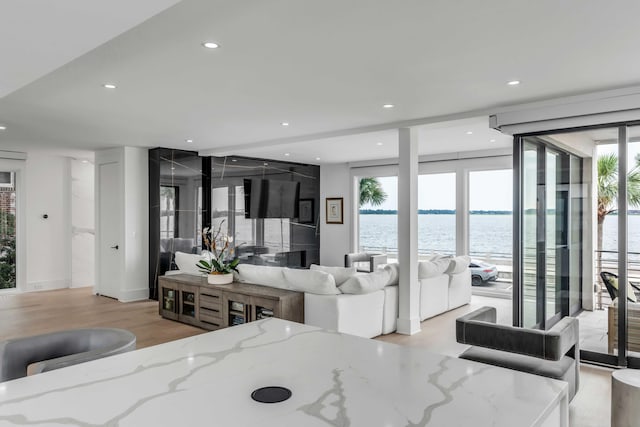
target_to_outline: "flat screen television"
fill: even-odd
[[[299,214],[298,211],[300,187],[300,182],[276,180],[261,179],[256,178],[252,179],[244,179],[245,214],[245,218],[297,218]]]

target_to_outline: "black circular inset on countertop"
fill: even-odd
[[[251,395],[252,399],[258,402],[263,403],[277,403],[285,401],[291,397],[292,393],[289,389],[283,387],[277,386],[267,386],[269,387],[264,387],[254,390]]]

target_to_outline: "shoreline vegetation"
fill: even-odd
[[[452,215],[456,213],[456,210],[438,209],[429,209],[427,210],[422,209],[418,210],[418,215]],[[363,215],[397,215],[397,210],[371,209],[362,209],[358,212]],[[469,214],[476,215],[511,215],[513,211],[487,210],[471,210]],[[640,215],[640,210],[630,210],[628,215]],[[525,214],[534,214],[536,210],[526,210]],[[549,210],[549,214],[556,213],[552,210]],[[610,215],[617,215],[615,212]]]
[[[397,210],[369,209],[361,209],[359,214],[368,215],[397,215]],[[427,209],[429,210],[420,209],[417,214],[428,215],[451,215],[456,213],[456,210],[436,209]],[[471,214],[490,215],[510,215],[513,213],[510,211],[470,211]]]

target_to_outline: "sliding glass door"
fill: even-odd
[[[514,306],[521,310],[518,316],[523,327],[548,329],[562,317],[574,313],[581,308],[574,297],[580,293],[581,285],[580,276],[579,248],[569,242],[581,240],[582,203],[571,203],[572,179],[582,177],[582,164],[581,159],[558,148],[539,136],[518,137],[521,176],[517,212],[520,212],[518,237],[516,237],[517,250],[521,255],[518,265],[520,291],[514,294]]]

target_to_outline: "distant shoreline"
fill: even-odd
[[[360,209],[360,215],[397,215],[397,210],[367,209]],[[425,210],[422,209],[417,211],[419,215],[452,215],[456,214],[456,210],[433,209]],[[468,212],[473,215],[512,215],[512,211],[488,210],[472,210]],[[630,210],[628,215],[640,215],[640,210]],[[526,210],[527,214],[535,213],[535,211]],[[618,214],[614,212],[608,215],[616,216]]]
[[[397,215],[397,210],[382,210],[362,209],[359,214],[368,215]],[[418,210],[418,214],[425,215],[452,215],[457,212],[454,210],[446,210],[431,209],[427,210]],[[510,211],[470,211],[471,214],[484,215],[510,215],[513,213]]]

